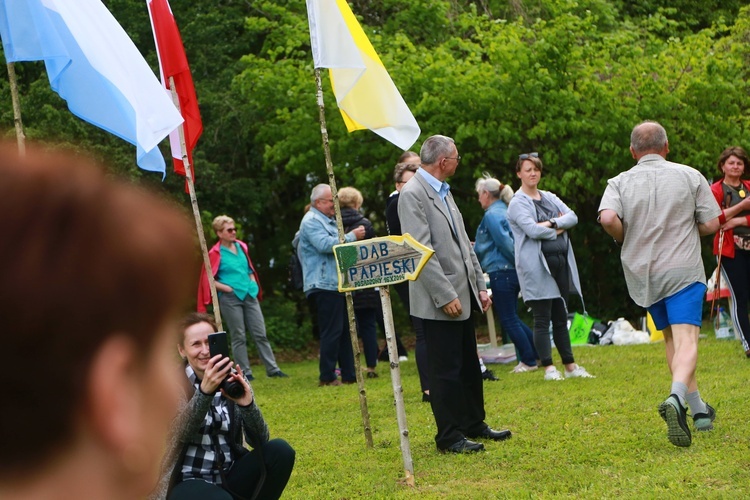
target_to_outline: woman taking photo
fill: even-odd
[[[508,217],[514,237],[515,261],[523,300],[532,310],[534,318],[534,343],[545,371],[544,380],[563,380],[563,376],[553,364],[549,331],[550,319],[552,322],[553,338],[565,369],[565,378],[593,378],[586,370],[575,363],[567,326],[568,298],[571,282],[578,294],[582,297],[576,262],[568,236],[568,230],[578,223],[577,215],[553,193],[537,189],[543,169],[542,162],[537,153],[520,154],[516,166],[517,175],[521,181],[521,187],[511,200],[508,210]]]
[[[720,231],[716,233],[714,240],[714,254],[718,256],[721,251],[721,270],[724,281],[730,290],[732,303],[731,313],[735,331],[740,332],[742,343],[746,356],[750,358],[750,322],[748,318],[748,302],[750,295],[750,182],[741,178],[749,161],[748,156],[743,148],[735,146],[723,150],[718,161],[718,169],[723,173],[723,178],[711,185],[712,192],[723,211],[719,218],[722,225]]]
[[[514,241],[510,225],[506,217],[508,203],[513,197],[513,190],[508,185],[504,185],[498,180],[486,173],[476,183],[479,203],[486,212],[477,230],[474,249],[483,270],[489,275],[494,307],[502,327],[516,347],[519,362],[512,372],[521,373],[536,370],[538,357],[534,344],[534,338],[531,329],[518,318],[517,307],[520,287],[515,267]]]
[[[285,488],[294,466],[295,450],[283,439],[269,439],[269,430],[256,401],[251,387],[240,371],[233,371],[231,359],[218,354],[212,357],[208,337],[217,331],[213,318],[203,313],[190,313],[181,323],[178,351],[184,362],[184,374],[180,398],[179,413],[173,422],[162,467],[162,476],[157,489],[149,496],[153,500],[177,500],[200,499],[204,500],[247,499],[278,499]],[[222,383],[228,380],[238,384],[238,391],[231,390]],[[243,436],[252,449],[248,451],[243,444]]]

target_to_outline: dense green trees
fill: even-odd
[[[486,170],[517,187],[513,166],[519,152],[539,151],[545,164],[544,188],[555,191],[579,214],[580,224],[571,234],[579,261],[588,310],[598,317],[638,313],[627,296],[616,250],[595,222],[596,208],[607,179],[633,164],[627,149],[630,128],[643,119],[659,119],[670,133],[671,159],[692,165],[712,177],[716,155],[728,144],[748,145],[748,79],[750,11],[739,7],[744,2],[633,2],[626,0],[366,0],[349,2],[423,130],[421,139],[438,132],[455,138],[464,161],[450,184],[472,231],[483,215],[473,193],[474,179]],[[228,213],[236,218],[264,276],[265,287],[279,292],[285,282],[286,258],[311,186],[325,178],[305,5],[300,1],[172,0],[172,8],[180,26],[196,82],[205,130],[196,152],[199,203],[208,214]],[[49,90],[42,64],[18,64],[25,124],[30,138],[59,141],[95,152],[118,172],[153,184],[161,180],[134,168],[134,149],[70,116],[61,100]],[[347,134],[326,80],[325,96],[331,147],[339,185],[354,185],[364,192],[367,212],[382,235],[384,200],[392,189],[391,170],[401,151],[368,131]],[[124,0],[110,0],[105,2],[155,68],[155,56],[145,4]],[[5,81],[0,81],[0,121],[12,136],[12,114]],[[183,202],[182,180],[169,174],[163,190]]]

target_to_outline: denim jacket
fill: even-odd
[[[483,271],[488,273],[500,270],[515,269],[514,241],[510,225],[506,217],[507,205],[501,200],[497,200],[488,207],[482,220],[477,230],[475,241],[474,250],[478,258]]]
[[[338,230],[335,220],[328,217],[316,209],[311,207],[301,221],[299,233],[299,241],[297,249],[298,255],[303,268],[304,292],[307,296],[318,290],[338,291],[338,280],[336,263],[332,247],[339,243]],[[346,242],[356,241],[355,235],[350,232],[345,235]]]

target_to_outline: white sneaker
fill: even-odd
[[[565,370],[565,377],[568,378],[596,378],[596,377],[587,372],[585,368],[577,365],[573,371],[569,371]]]
[[[521,362],[516,365],[516,367],[509,373],[523,373],[536,370],[538,369],[538,366],[530,366],[525,364]]]
[[[545,371],[544,380],[547,381],[560,381],[564,380],[564,378],[560,372],[555,367],[554,369]]]
[[[409,358],[406,356],[399,356],[399,362],[404,362],[408,361]]]

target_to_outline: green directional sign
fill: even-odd
[[[409,280],[416,280],[422,268],[427,262],[434,252],[418,242],[408,234],[400,236],[392,236],[376,238],[338,245],[333,247],[337,263],[338,279],[338,289],[342,292],[385,285],[390,285]]]

